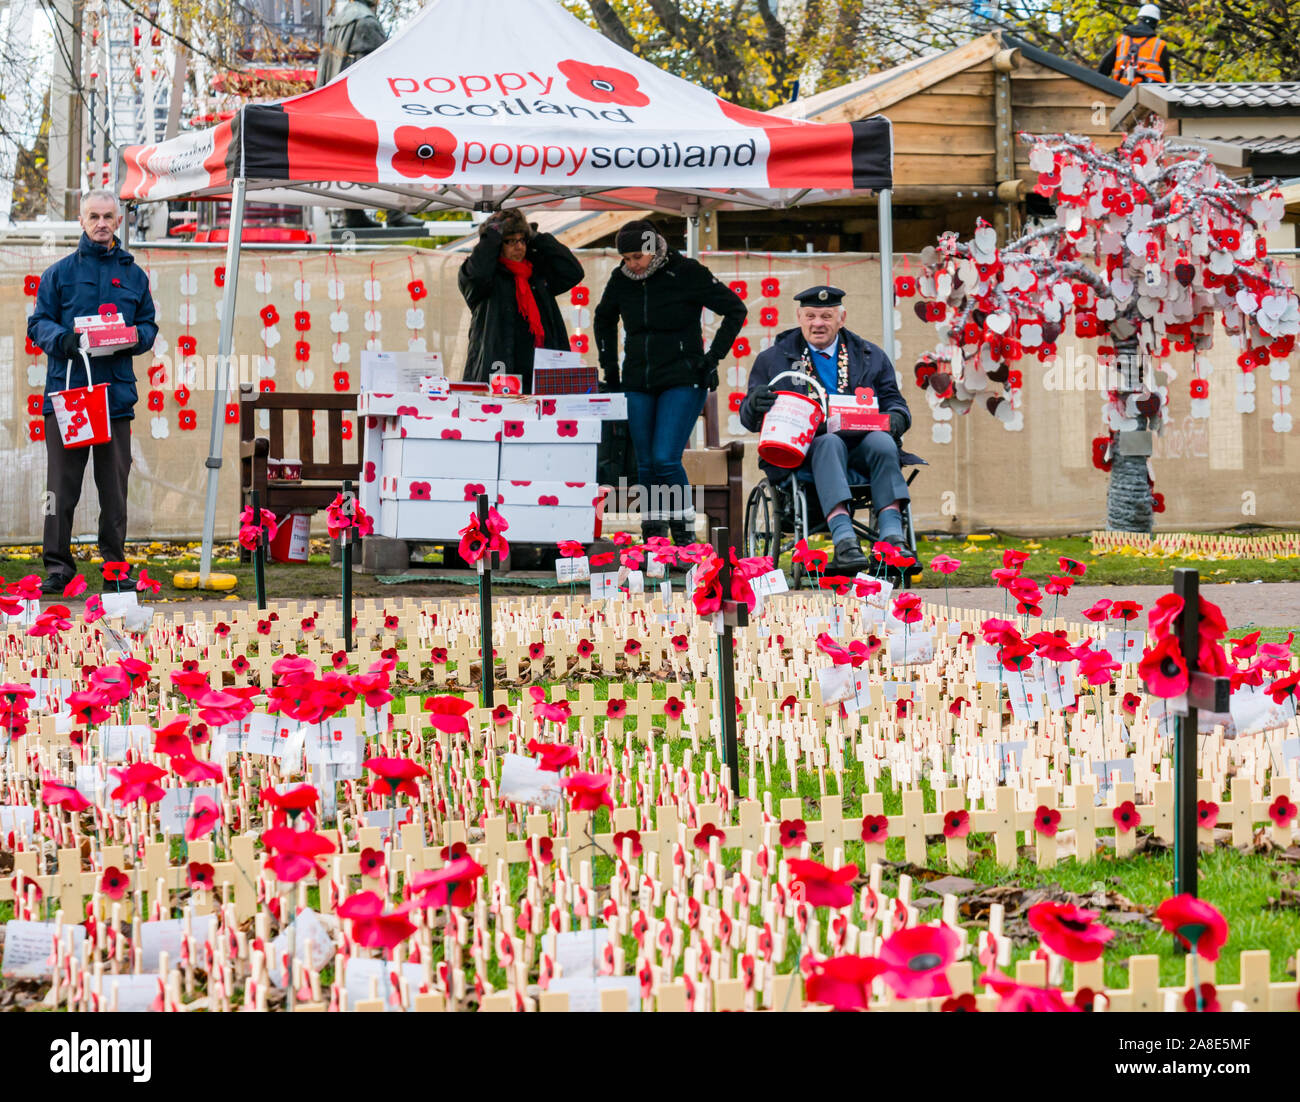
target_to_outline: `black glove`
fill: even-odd
[[[767,384],[761,384],[750,392],[746,400],[753,412],[761,416],[765,415],[776,402],[776,395]]]
[[[604,381],[601,387],[601,391],[607,393],[618,393],[622,392],[621,382],[619,373],[617,369],[607,369],[605,373]]]
[[[57,348],[59,352],[65,359],[69,359],[78,354],[80,347],[80,335],[74,331],[70,331],[60,336]]]
[[[719,384],[718,367],[718,361],[707,353],[704,358],[701,370],[701,385],[711,391],[717,389]]]
[[[890,433],[897,439],[901,439],[908,426],[908,418],[902,411],[894,410],[889,412]]]

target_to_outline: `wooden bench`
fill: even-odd
[[[359,453],[360,421],[356,414],[356,394],[308,394],[254,393],[253,384],[241,384],[240,421],[240,481],[241,509],[251,504],[251,492],[256,488],[262,508],[271,510],[278,518],[296,510],[313,512],[327,507],[340,492],[344,480],[360,481],[361,461],[344,462],[343,429],[345,418],[352,415]],[[285,415],[297,412],[298,454],[302,467],[302,481],[273,480],[268,478],[267,458],[283,459],[285,444]],[[328,458],[317,461],[312,415],[322,412],[326,414],[323,427]],[[256,414],[264,409],[269,415],[268,437],[256,434]]]

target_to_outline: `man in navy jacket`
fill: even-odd
[[[899,507],[911,498],[901,470],[900,439],[912,423],[907,403],[898,389],[894,367],[882,349],[844,328],[843,290],[820,285],[796,295],[798,328],[785,331],[757,357],[749,376],[747,394],[738,414],[742,423],[750,432],[759,430],[776,397],[768,382],[781,372],[791,370],[815,376],[829,394],[853,394],[859,388],[872,388],[881,412],[889,415],[890,432],[828,433],[822,424],[800,469],[811,472],[818,499],[830,528],[835,548],[834,572],[856,572],[869,564],[855,533],[848,508],[851,500],[849,469],[870,479],[881,539],[902,547],[907,546]],[[816,394],[807,385],[794,380],[781,380],[777,389]],[[769,477],[783,479],[792,472],[761,463]]]
[[[105,562],[124,561],[127,520],[127,484],[131,463],[131,423],[137,392],[132,357],[150,351],[158,334],[148,277],[114,235],[120,221],[120,207],[112,191],[94,190],[82,197],[80,223],[84,231],[76,251],[53,264],[41,277],[35,308],[28,320],[27,335],[48,357],[43,413],[47,458],[47,488],[53,495],[53,507],[45,517],[43,556],[47,576],[41,591],[60,594],[77,572],[70,548],[74,513],[80,497],[87,460],[93,450],[95,480],[100,502],[99,550]],[[64,449],[49,395],[65,389],[87,385],[88,381],[107,384],[111,439],[102,445]],[[125,351],[90,359],[92,379],[87,381],[74,318],[97,315],[110,304],[119,313],[124,324],[136,326],[138,343]]]

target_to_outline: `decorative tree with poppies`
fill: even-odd
[[[1163,503],[1150,472],[1151,434],[1163,430],[1174,368],[1166,359],[1174,352],[1192,352],[1191,416],[1209,418],[1210,363],[1204,355],[1220,322],[1239,355],[1238,412],[1253,413],[1255,369],[1269,366],[1271,379],[1284,384],[1290,373],[1285,362],[1300,330],[1300,305],[1284,271],[1268,257],[1264,234],[1281,224],[1284,202],[1274,183],[1240,184],[1216,170],[1207,151],[1166,140],[1159,119],[1129,134],[1113,153],[1100,150],[1090,139],[1068,134],[1021,136],[1032,147],[1029,164],[1040,173],[1036,192],[1055,201],[1057,218],[999,249],[993,228],[982,222],[969,243],[948,232],[923,254],[923,273],[895,280],[899,296],[919,294],[918,315],[937,324],[939,345],[916,364],[916,377],[941,423],[979,401],[1011,431],[1022,426],[1027,368],[1043,364],[1044,383],[1060,385],[1063,368],[1057,358],[1057,341],[1072,324],[1074,337],[1096,339],[1098,387],[1105,393],[1102,434],[1093,441],[1093,464],[1110,474],[1107,520],[1111,530],[1148,532]],[[1291,431],[1291,415],[1284,408],[1274,416],[1274,431]],[[1289,402],[1289,386],[1275,392],[1282,408]]]

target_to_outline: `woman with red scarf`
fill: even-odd
[[[531,391],[534,350],[540,348],[566,350],[570,347],[567,329],[555,298],[581,282],[584,269],[571,251],[550,234],[538,234],[517,209],[498,212],[482,226],[478,243],[459,271],[458,286],[471,311],[467,365],[463,377],[467,381],[486,382],[494,373],[521,375],[525,394]]]

